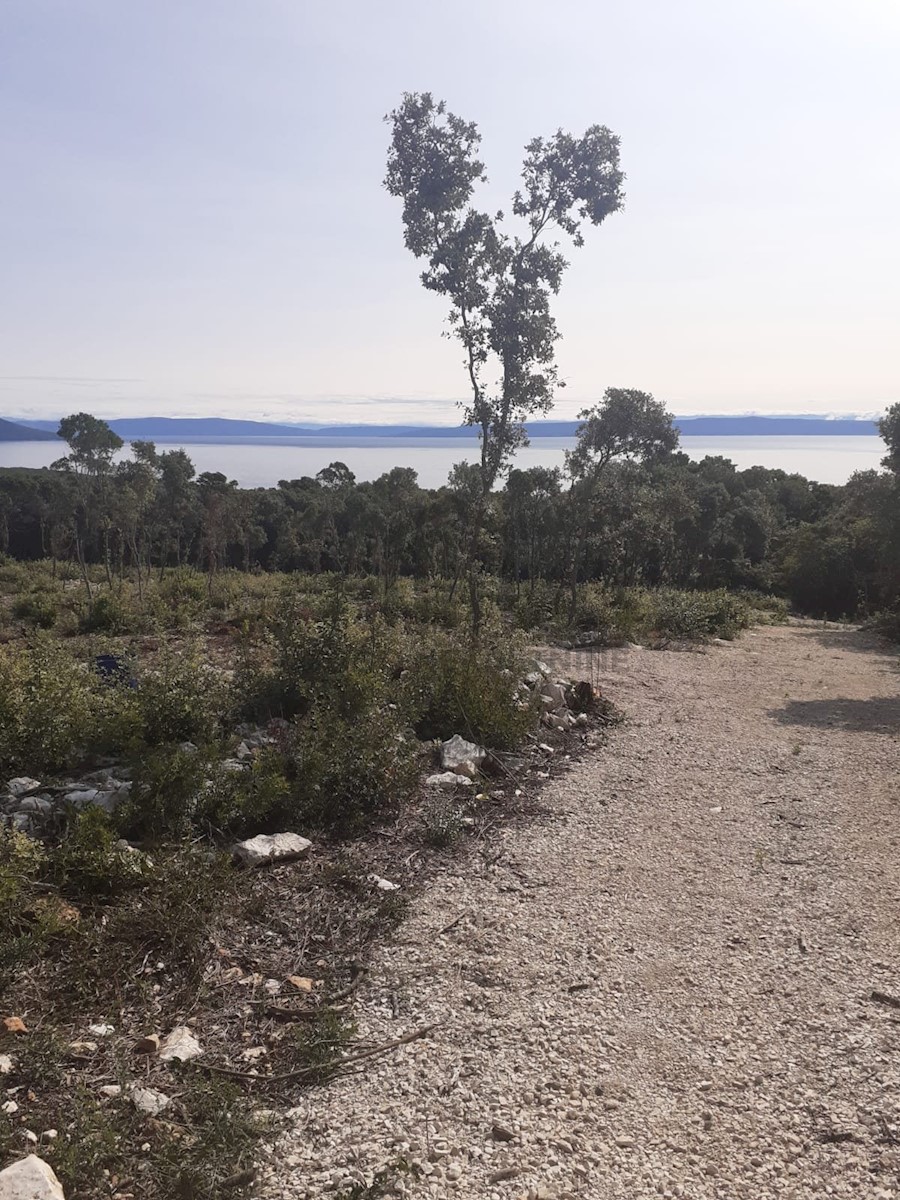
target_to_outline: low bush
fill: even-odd
[[[445,739],[459,733],[495,749],[513,748],[534,724],[535,712],[531,702],[520,697],[517,687],[524,673],[524,646],[514,637],[496,627],[474,644],[441,630],[429,630],[411,646],[399,690],[401,707],[419,737]]]
[[[188,741],[204,745],[219,737],[232,705],[232,692],[227,676],[206,661],[199,645],[190,644],[162,652],[151,669],[140,674],[133,695],[138,714],[140,737],[149,747]]]
[[[97,727],[97,715],[101,702],[98,681],[85,664],[77,660],[58,643],[47,637],[39,637],[31,646],[0,646],[0,769],[37,774],[58,771],[82,757]]]
[[[894,610],[887,610],[875,613],[865,621],[864,628],[892,642],[900,643],[900,611]]]
[[[731,639],[750,624],[750,611],[737,597],[723,589],[707,592],[687,592],[670,589],[662,589],[647,594],[649,607],[647,620],[651,634],[660,639],[679,641],[704,641],[712,637]]]
[[[378,708],[351,720],[324,714],[298,725],[290,748],[288,776],[291,782],[291,805],[295,818],[334,827],[344,832],[359,831],[366,823],[393,815],[414,790],[417,776],[416,746],[406,739],[398,712],[389,708]]]
[[[35,591],[21,596],[15,600],[12,606],[12,615],[32,628],[43,629],[51,629],[55,624],[60,612],[58,597],[52,593]]]

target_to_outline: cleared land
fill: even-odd
[[[687,1198],[892,1197],[900,1193],[900,859],[900,704],[896,655],[856,632],[807,625],[759,629],[702,653],[607,652],[596,661],[604,689],[629,715],[606,747],[547,788],[548,819],[507,829],[463,858],[452,859],[415,902],[409,919],[379,953],[358,1004],[360,1037],[378,1044],[439,1021],[433,1033],[367,1065],[364,1072],[309,1093],[269,1169],[266,1196],[377,1195],[484,1197]],[[566,656],[559,668],[586,675],[587,657]],[[385,1166],[385,1191],[362,1189]]]

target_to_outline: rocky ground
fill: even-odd
[[[371,1196],[637,1199],[654,1196],[759,1200],[829,1196],[873,1199],[900,1196],[900,867],[900,757],[897,658],[862,634],[807,625],[753,630],[734,644],[678,654],[634,649],[561,656],[557,668],[576,678],[593,673],[629,718],[603,748],[547,788],[548,819],[510,827],[462,858],[451,859],[414,903],[410,917],[377,956],[358,1001],[359,1038],[378,1045],[435,1024],[434,1030],[309,1095],[270,1164],[262,1192],[267,1197]]]

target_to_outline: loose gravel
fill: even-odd
[[[697,652],[609,651],[593,661],[605,691],[629,716],[603,747],[547,787],[548,820],[503,831],[491,855],[477,849],[449,862],[414,904],[410,917],[377,956],[358,1003],[359,1038],[378,1043],[438,1021],[433,1033],[307,1096],[268,1170],[266,1197],[403,1196],[495,1200],[670,1197],[760,1200],[830,1196],[874,1200],[900,1196],[900,1010],[871,996],[900,997],[900,832],[898,659],[858,631],[805,626],[754,629],[735,643]],[[568,655],[556,663],[569,674],[586,673],[587,656]]]

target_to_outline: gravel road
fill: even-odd
[[[604,746],[547,787],[548,819],[502,832],[495,862],[478,850],[447,862],[377,959],[357,1007],[361,1039],[381,1042],[437,1021],[433,1034],[371,1063],[362,1074],[309,1093],[273,1162],[267,1197],[404,1195],[509,1200],[671,1197],[761,1200],[829,1196],[877,1200],[900,1195],[900,1008],[872,998],[873,989],[900,1000],[900,703],[896,656],[858,632],[805,625],[752,630],[735,643],[692,653],[615,650],[599,658],[603,689],[629,716]],[[358,1191],[385,1165],[390,1182],[384,1190]],[[558,669],[578,676],[575,656],[559,657]],[[404,1159],[415,1171],[393,1170]]]

